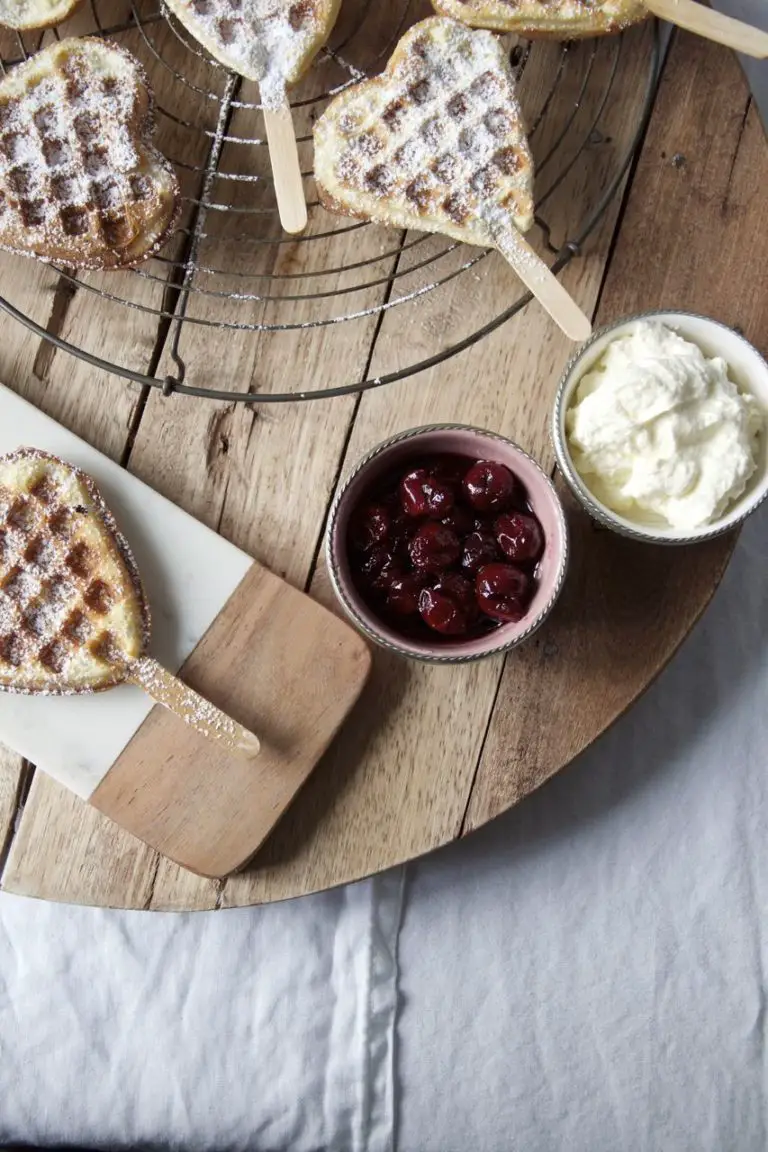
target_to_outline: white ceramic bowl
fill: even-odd
[[[658,544],[684,544],[711,539],[730,530],[742,522],[761,504],[768,494],[768,363],[746,339],[720,322],[699,315],[677,311],[654,311],[626,318],[597,331],[569,362],[559,384],[553,412],[552,435],[558,465],[573,494],[589,514],[601,524],[623,535]],[[756,471],[742,496],[732,503],[719,519],[698,528],[685,530],[644,525],[626,518],[607,507],[596,498],[574,465],[567,442],[565,420],[577,385],[600,358],[609,344],[643,320],[658,321],[677,331],[682,337],[698,345],[707,357],[721,356],[728,363],[729,375],[741,390],[754,396],[766,414],[766,434],[761,439],[761,453]]]

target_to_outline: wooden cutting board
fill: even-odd
[[[0,454],[26,444],[52,451],[94,476],[138,560],[154,619],[151,651],[173,672],[261,737],[261,752],[250,760],[206,739],[161,706],[154,706],[139,690],[124,685],[93,696],[49,698],[0,695],[0,739],[144,841],[189,870],[219,878],[243,866],[262,843],[307,778],[361,692],[371,664],[367,645],[348,625],[215,534],[11,392],[0,387]]]
[[[91,803],[126,829],[190,870],[218,878],[242,867],[262,843],[307,778],[362,690],[371,662],[366,644],[343,622],[255,562],[182,668],[180,678],[259,735],[262,750],[255,759],[244,758],[205,738],[159,705],[154,708],[90,797]]]

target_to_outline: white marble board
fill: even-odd
[[[139,567],[152,611],[151,653],[171,671],[177,672],[246,574],[253,560],[5,387],[0,384],[0,455],[22,446],[34,446],[56,454],[92,475],[129,543]],[[120,686],[104,693],[77,697],[44,698],[0,693],[0,741],[85,799],[91,795],[154,706],[139,688]]]

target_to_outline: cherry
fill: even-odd
[[[363,508],[353,521],[350,530],[351,543],[360,551],[366,552],[385,541],[389,532],[391,521],[389,511],[382,503],[371,503]]]
[[[461,550],[459,538],[450,528],[433,521],[428,521],[419,528],[412,537],[409,547],[410,560],[415,568],[422,571],[438,573],[449,567],[458,560]]]
[[[371,587],[377,591],[385,594],[389,593],[396,582],[402,577],[403,573],[402,567],[398,564],[394,557],[389,556],[371,581]]]
[[[376,546],[369,551],[362,560],[359,566],[360,573],[368,582],[372,582],[380,573],[384,569],[392,564],[394,558],[388,548],[384,546]]]
[[[473,518],[470,512],[464,507],[460,505],[456,505],[449,514],[441,518],[441,523],[446,526],[451,528],[459,537],[464,537],[473,531]]]
[[[426,624],[434,630],[446,635],[464,635],[468,629],[468,619],[465,610],[450,596],[436,588],[427,588],[422,590],[419,600],[419,611]]]
[[[382,614],[407,636],[424,627],[456,640],[481,634],[499,623],[521,620],[527,613],[536,579],[531,570],[546,544],[542,527],[527,505],[525,488],[505,465],[447,454],[427,457],[410,463],[369,492],[354,511],[349,524],[349,548],[355,579],[372,611]]]
[[[462,567],[466,572],[474,574],[483,566],[499,559],[499,551],[495,537],[487,531],[472,531],[464,540],[461,562]]]
[[[453,508],[455,499],[453,488],[449,485],[431,475],[425,468],[419,468],[405,475],[400,482],[400,498],[403,510],[410,517],[428,517],[439,520]]]
[[[521,513],[499,515],[495,525],[495,531],[499,546],[504,554],[511,560],[517,563],[533,561],[539,558],[544,548],[544,535],[539,521],[533,516]]]
[[[403,557],[407,562],[408,554],[408,547],[414,527],[413,522],[400,511],[398,515],[392,519],[389,534],[389,545],[394,555]]]
[[[457,605],[462,608],[470,622],[476,619],[478,615],[478,607],[473,582],[469,579],[457,572],[446,570],[433,585],[434,590],[443,594],[454,600]]]
[[[515,497],[517,485],[515,478],[508,468],[501,464],[488,461],[477,461],[464,476],[463,489],[466,498],[473,508],[481,512],[502,512],[512,506]]]
[[[525,616],[530,584],[527,575],[512,565],[500,563],[490,563],[482,567],[477,574],[475,584],[478,603],[482,611],[493,619],[505,622],[517,622]]]
[[[429,627],[444,634],[453,635],[465,634],[478,617],[479,611],[472,583],[460,574],[452,571],[445,571],[433,586],[423,590],[419,598],[419,612]]]
[[[419,610],[419,598],[424,585],[424,578],[414,573],[409,573],[392,579],[389,586],[387,598],[387,606],[393,613],[404,616],[417,614]]]

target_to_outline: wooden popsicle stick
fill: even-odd
[[[126,680],[139,686],[158,703],[163,705],[205,737],[223,743],[233,751],[251,757],[260,753],[260,743],[257,737],[169,672],[150,657],[142,657],[126,665]]]
[[[285,231],[294,234],[305,230],[308,218],[297,145],[290,105],[287,100],[277,109],[263,108],[266,131],[280,219]]]
[[[591,322],[560,282],[516,228],[508,222],[507,217],[496,219],[491,216],[487,220],[496,246],[521,280],[564,333],[573,341],[584,342],[590,337],[592,330]]]
[[[646,7],[656,16],[680,27],[726,46],[746,55],[760,59],[768,58],[768,33],[746,23],[725,15],[693,0],[645,0]]]

